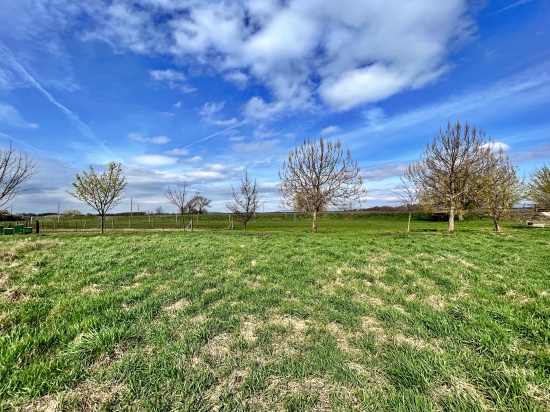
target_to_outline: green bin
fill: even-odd
[[[24,234],[32,234],[32,229],[34,228],[30,227],[26,227],[22,230],[24,230]]]
[[[15,225],[14,228],[16,234],[23,234],[23,231],[24,225]]]
[[[3,230],[5,235],[12,235],[14,233],[14,229],[12,228],[4,228],[4,230]]]

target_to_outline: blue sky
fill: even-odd
[[[100,170],[110,161],[121,162],[128,182],[128,198],[116,210],[129,211],[131,197],[141,210],[153,210],[159,205],[169,212],[176,210],[164,197],[167,187],[184,178],[191,188],[214,200],[212,210],[225,211],[225,200],[245,169],[258,180],[266,210],[279,210],[277,173],[290,150],[307,138],[340,139],[360,165],[368,195],[366,206],[394,204],[396,200],[390,191],[409,162],[413,162],[441,127],[458,120],[476,125],[501,144],[524,175],[550,159],[550,0],[444,0],[250,0],[246,1],[148,0],[73,1],[69,0],[0,0],[0,144],[4,149],[11,139],[14,146],[31,154],[40,171],[28,184],[35,188],[15,198],[13,211],[42,212],[76,208],[86,213],[92,210],[66,194],[76,174],[92,165]]]

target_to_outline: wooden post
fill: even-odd
[[[38,219],[36,221],[36,234],[39,234],[40,230],[40,223]]]

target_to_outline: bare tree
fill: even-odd
[[[198,193],[196,197],[196,202],[195,206],[199,214],[202,214],[207,212],[206,208],[210,206],[212,200],[207,198],[203,196]]]
[[[441,206],[449,211],[448,232],[454,232],[454,226],[455,210],[462,207],[461,200],[468,198],[467,194],[472,192],[473,188],[478,187],[473,178],[485,176],[488,171],[493,169],[499,160],[491,153],[493,146],[491,142],[487,140],[483,131],[470,127],[467,122],[463,128],[459,121],[453,125],[449,122],[444,132],[440,130],[431,143],[428,143],[418,162],[409,165],[404,176],[423,192],[423,199],[428,199],[432,204]]]
[[[527,195],[529,199],[534,201],[540,206],[544,208],[550,207],[550,168],[543,164],[543,166],[539,169],[534,170],[530,177],[530,181],[527,186]]]
[[[245,232],[246,228],[247,222],[251,220],[259,207],[261,198],[259,196],[255,178],[253,183],[246,170],[244,175],[241,179],[241,184],[237,192],[232,185],[232,190],[231,199],[226,202],[227,209],[233,214],[235,219],[243,224]]]
[[[98,212],[101,216],[101,233],[104,234],[105,224],[105,214],[110,210],[115,207],[125,198],[126,194],[124,190],[127,184],[123,175],[121,165],[111,161],[108,166],[107,170],[98,175],[90,164],[90,172],[83,171],[82,175],[76,174],[76,182],[71,183],[75,187],[75,192],[66,191],[72,196],[84,202]]]
[[[162,215],[164,213],[164,209],[160,205],[155,208],[155,214],[158,215]]]
[[[353,161],[349,150],[345,154],[338,139],[335,144],[330,141],[325,142],[321,136],[319,141],[304,140],[301,146],[297,147],[290,153],[279,174],[282,184],[279,190],[282,206],[294,210],[297,195],[301,197],[300,201],[303,205],[303,209],[309,211],[313,214],[312,231],[317,233],[317,213],[330,206],[343,209],[351,208],[360,201],[361,195],[366,192],[362,187],[362,179],[357,162]]]
[[[191,214],[197,207],[197,205],[199,193],[198,190],[188,201],[185,206],[185,210],[187,214]]]
[[[498,162],[493,169],[489,170],[486,174],[478,179],[479,188],[476,192],[476,199],[478,204],[486,209],[493,220],[494,226],[494,231],[500,231],[500,227],[499,223],[504,213],[511,207],[523,198],[523,189],[524,185],[517,175],[517,170],[512,164],[507,156],[504,156],[501,149],[498,158]]]
[[[4,150],[0,149],[0,207],[10,202],[17,194],[30,189],[20,186],[37,172],[34,161],[25,153],[13,148],[10,141],[9,148]]]
[[[418,205],[419,195],[419,191],[417,186],[408,182],[405,178],[401,177],[401,185],[398,186],[390,190],[399,198],[401,205],[405,207],[408,213],[408,219],[407,232],[410,232],[410,225],[411,221],[412,213]]]
[[[172,204],[177,207],[181,217],[181,222],[184,227],[184,216],[189,199],[188,196],[188,189],[187,184],[185,180],[182,181],[178,180],[177,185],[173,187],[169,186],[165,195],[168,200]]]

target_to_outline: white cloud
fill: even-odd
[[[139,134],[135,133],[132,133],[128,136],[133,140],[150,143],[157,144],[164,144],[169,142],[171,140],[166,136],[158,136],[150,138],[144,137]]]
[[[449,68],[449,54],[473,37],[475,26],[468,14],[468,0],[447,0],[434,7],[432,0],[388,0],[384,2],[361,0],[338,1],[330,0],[297,0],[290,2],[275,0],[232,2],[217,0],[208,2],[192,1],[183,3],[166,0],[119,1],[106,7],[94,9],[98,26],[86,36],[107,41],[116,48],[125,48],[144,54],[170,54],[177,61],[219,74],[228,81],[242,87],[251,84],[264,85],[270,93],[270,100],[254,95],[242,109],[247,117],[261,119],[296,110],[310,109],[315,103],[314,94],[336,110],[346,110],[365,103],[379,101],[405,90],[418,88],[437,79]],[[155,74],[169,82],[168,76],[176,76],[179,83],[185,80],[182,72]],[[156,19],[155,15],[164,15],[164,19]]]
[[[276,147],[281,140],[275,139],[271,140],[266,140],[247,143],[237,143],[232,146],[233,150],[239,153],[260,152],[268,153]]]
[[[239,142],[244,140],[245,138],[245,136],[241,135],[237,136],[232,136],[227,140],[234,142]]]
[[[171,165],[177,162],[178,158],[161,155],[142,155],[140,156],[134,156],[133,159],[135,162],[141,165],[152,166],[164,166]]]
[[[321,131],[321,135],[326,135],[338,132],[339,130],[340,132],[340,127],[336,126],[328,126]]]
[[[504,153],[510,151],[511,147],[507,144],[502,142],[494,142],[491,144],[488,143],[481,146],[482,148],[486,148],[491,147],[491,151],[494,153],[498,153],[501,149]]]
[[[225,101],[223,101],[218,103],[214,102],[209,102],[204,104],[199,111],[199,115],[206,117],[210,117],[214,114],[222,110],[225,104]]]
[[[185,149],[176,148],[164,152],[165,154],[177,156],[183,156],[188,154],[189,152],[189,150]]]
[[[173,105],[174,107],[179,108],[180,108],[182,103],[183,102],[179,101]]]
[[[184,163],[196,163],[202,161],[202,157],[200,156],[192,156],[194,157],[181,159],[177,162]]]
[[[366,180],[378,180],[385,179],[389,177],[402,176],[407,168],[408,164],[404,163],[397,163],[393,164],[386,164],[374,166],[363,170],[360,175]]]
[[[171,69],[166,70],[154,70],[150,71],[150,75],[155,82],[167,84],[170,88],[179,90],[185,93],[195,92],[196,88],[192,88],[184,84],[186,77],[184,73]],[[175,107],[180,107],[181,102],[177,102]]]
[[[0,122],[4,122],[12,126],[20,128],[37,129],[38,125],[33,123],[27,122],[19,113],[14,107],[8,104],[4,103],[0,101]]]
[[[218,103],[214,102],[209,102],[204,104],[199,111],[199,114],[204,117],[202,118],[206,121],[213,124],[221,126],[232,126],[238,123],[238,119],[234,118],[227,120],[219,120],[213,119],[213,115],[221,111],[225,105],[226,101],[223,101]]]

